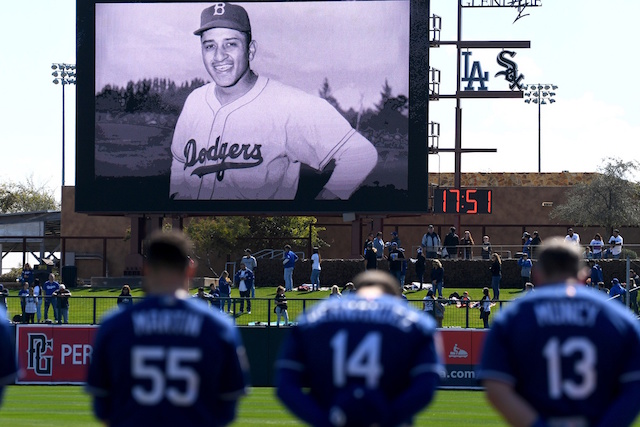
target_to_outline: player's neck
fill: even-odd
[[[227,87],[216,86],[215,91],[216,98],[217,98],[221,105],[226,105],[242,97],[252,89],[257,81],[258,77],[252,70],[248,69],[246,73],[241,77],[235,85]]]

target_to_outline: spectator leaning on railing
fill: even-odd
[[[64,284],[60,284],[60,288],[53,293],[53,304],[56,304],[57,310],[57,316],[56,320],[58,324],[64,323],[67,324],[69,323],[69,298],[72,294],[66,287]]]
[[[623,243],[623,238],[619,233],[619,229],[614,229],[612,235],[609,240],[610,247],[609,252],[613,259],[619,259],[621,255]]]

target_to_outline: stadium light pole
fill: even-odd
[[[541,173],[541,105],[555,103],[556,101],[553,97],[557,94],[554,92],[559,86],[552,84],[543,84],[537,83],[533,84],[525,85],[523,89],[525,91],[524,96],[524,102],[528,104],[532,102],[538,105],[538,173]]]
[[[62,188],[65,184],[65,86],[71,84],[76,84],[76,64],[57,63],[53,63],[50,69],[54,70],[51,75],[54,77],[53,84],[61,84],[62,90]]]

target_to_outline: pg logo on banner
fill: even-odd
[[[24,374],[17,383],[22,384],[38,383],[43,384],[72,384],[83,383],[86,378],[86,372],[91,359],[93,342],[97,327],[93,326],[42,325],[17,325],[16,346],[18,363]]]

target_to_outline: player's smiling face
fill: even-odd
[[[249,64],[255,53],[255,41],[248,42],[247,35],[236,30],[224,28],[214,28],[204,32],[201,37],[201,43],[203,59],[205,67],[217,86],[226,88],[230,88],[247,79],[250,72]]]

